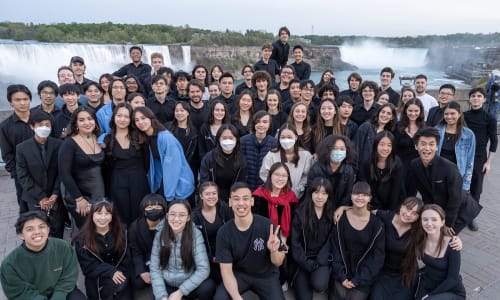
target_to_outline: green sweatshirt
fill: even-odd
[[[33,299],[40,300],[44,299],[65,300],[68,293],[75,288],[78,275],[77,259],[73,248],[67,241],[55,238],[49,238],[46,246],[41,252],[33,252],[20,245],[16,248],[3,260],[0,271],[0,279],[4,292],[8,299]]]

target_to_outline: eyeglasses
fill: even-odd
[[[188,215],[184,213],[178,213],[180,214],[174,213],[169,213],[167,214],[168,218],[174,219],[178,218],[176,219],[182,219],[180,220],[187,218]]]

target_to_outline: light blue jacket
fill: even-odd
[[[151,192],[156,192],[160,187],[163,180],[164,195],[168,202],[177,199],[187,199],[194,191],[194,177],[191,169],[185,157],[182,146],[179,142],[168,130],[159,131],[157,141],[160,160],[154,158],[150,148],[150,164],[148,176],[148,180]]]
[[[182,233],[177,235],[177,243],[170,243],[171,250],[168,262],[168,266],[163,270],[160,265],[160,237],[163,226],[169,226],[164,219],[157,227],[157,231],[153,243],[151,255],[150,271],[152,287],[155,299],[161,299],[161,297],[168,296],[165,283],[173,287],[178,287],[180,291],[183,295],[188,295],[200,285],[204,280],[208,278],[210,272],[210,268],[202,233],[196,228],[192,222],[188,222],[185,226],[192,226],[193,234],[193,247],[194,267],[187,272],[183,269],[181,254],[181,245]]]
[[[111,100],[110,102],[106,104],[97,111],[96,116],[101,131],[101,135],[98,138],[97,143],[99,144],[103,144],[104,142],[104,138],[110,131],[111,130],[109,124],[112,117],[113,111],[113,106],[112,108],[113,103]]]
[[[460,138],[455,145],[455,153],[457,162],[457,166],[461,175],[463,179],[463,190],[470,190],[470,186],[472,177],[476,144],[476,139],[473,131],[468,128],[462,128],[462,130]],[[444,140],[446,124],[436,126],[440,134],[440,139],[438,151],[438,154],[440,154]]]

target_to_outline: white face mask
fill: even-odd
[[[220,143],[221,146],[224,151],[231,151],[235,148],[236,144],[236,141],[229,139],[224,139],[226,140],[221,140]]]
[[[284,150],[288,150],[294,147],[295,143],[295,139],[282,138],[284,139],[280,139],[280,144]]]
[[[51,127],[45,126],[35,127],[34,131],[37,136],[41,138],[46,138],[50,135],[51,131]]]

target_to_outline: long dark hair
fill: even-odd
[[[222,124],[218,130],[216,136],[216,145],[213,151],[213,153],[216,163],[220,166],[224,166],[225,156],[222,148],[220,144],[220,139],[222,134],[225,130],[229,130],[236,139],[236,145],[231,154],[236,156],[236,159],[234,160],[235,166],[238,168],[243,163],[244,157],[240,150],[240,140],[239,133],[237,129],[234,125],[227,123],[229,124]]]
[[[233,118],[234,121],[241,122],[240,105],[241,99],[246,95],[250,97],[252,103],[250,108],[249,110],[250,120],[253,113],[253,92],[247,89],[245,89],[239,94],[236,100],[235,105],[236,108],[235,111]],[[250,125],[252,124],[247,124]],[[247,126],[250,127],[252,126]]]
[[[201,69],[200,68],[205,70],[206,74],[204,81],[202,81],[205,87],[208,87],[209,83],[209,78],[211,75],[208,70],[204,65],[199,64],[199,65],[194,66],[194,68],[192,70],[192,79],[195,79],[200,80],[195,77],[195,73],[197,69]]]
[[[168,212],[172,206],[176,204],[181,204],[188,210],[188,220],[182,233],[181,242],[181,253],[182,264],[186,272],[190,271],[194,264],[193,242],[194,238],[193,227],[191,223],[191,207],[187,200],[173,200],[168,206]],[[164,224],[162,231],[160,233],[160,265],[162,269],[168,268],[169,259],[171,252],[171,244],[178,242],[175,234],[169,225],[167,219]]]
[[[209,125],[210,125],[214,124],[215,120],[214,115],[215,106],[218,104],[222,104],[224,108],[225,112],[225,115],[223,120],[222,121],[223,125],[224,123],[228,123],[230,120],[230,112],[227,106],[223,100],[212,100],[210,103],[209,109],[208,120],[207,120]]]
[[[295,126],[289,123],[285,123],[279,129],[278,134],[278,138],[277,147],[271,151],[274,152],[280,152],[280,157],[282,162],[287,162],[286,154],[286,150],[282,147],[280,143],[281,137],[281,132],[284,130],[288,130],[292,131],[295,136],[296,139],[295,144],[293,148],[294,154],[292,159],[291,161],[297,168],[298,164],[299,160],[300,160],[299,149],[303,148],[302,143],[299,137],[296,129]]]
[[[399,158],[396,156],[395,151],[396,144],[394,135],[388,131],[383,131],[376,134],[373,143],[372,151],[370,155],[369,166],[369,177],[371,182],[386,182],[390,180],[394,175],[396,171],[396,167],[401,165],[397,163],[399,162]],[[386,161],[386,167],[387,171],[382,178],[379,175],[377,164],[379,160],[379,156],[377,148],[379,144],[384,137],[386,137],[390,140],[392,147],[391,153],[389,155]]]
[[[96,226],[93,220],[94,213],[99,212],[103,209],[111,213],[112,219],[109,225],[109,231],[112,232],[114,239],[114,250],[121,252],[126,249],[126,237],[124,228],[120,221],[118,211],[112,203],[104,199],[100,201],[93,204],[92,205],[86,220],[81,230],[75,239],[82,239],[85,247],[94,253],[100,253],[101,249],[99,249],[98,244],[96,238]]]
[[[453,109],[457,111],[460,115],[459,119],[457,120],[456,129],[456,133],[454,141],[455,144],[460,138],[462,133],[463,128],[468,126],[467,125],[464,118],[464,114],[462,113],[460,104],[456,101],[452,101],[448,103],[447,103],[443,109],[443,111],[446,111],[446,109]],[[445,125],[445,127],[447,123],[445,120],[443,115],[443,119],[438,123],[441,125]]]
[[[300,101],[293,104],[290,110],[290,114],[289,114],[287,122],[294,125],[295,127],[295,121],[293,117],[294,110],[300,105],[301,105],[305,106],[306,110],[306,117],[304,121],[303,122],[302,131],[303,129],[303,139],[304,143],[308,143],[311,139],[311,126],[310,121],[309,106],[304,102]]]
[[[317,218],[312,197],[312,193],[320,191],[322,187],[328,194],[328,199],[323,210],[323,216],[327,215],[326,216],[328,220],[333,220],[333,214],[334,210],[333,195],[333,187],[330,181],[324,178],[320,177],[316,177],[307,188],[304,199],[301,205],[304,208],[298,210],[298,216],[304,226],[305,232],[305,236],[315,233],[314,220]],[[333,226],[333,221],[332,221],[330,225],[330,230]]]
[[[144,94],[144,89],[141,82],[137,76],[133,74],[128,74],[125,79],[125,84],[127,79],[128,80],[130,78],[134,79],[137,85],[137,91],[135,92],[138,92],[142,94]],[[131,93],[130,91],[129,93],[129,88],[126,84],[126,89],[127,93],[126,93],[127,95]]]
[[[77,122],[79,113],[84,112],[85,112],[89,113],[91,117],[92,117],[95,123],[95,127],[92,133],[97,137],[99,137],[101,131],[99,127],[98,121],[94,112],[92,109],[84,105],[81,105],[83,106],[79,106],[71,115],[71,118],[69,123],[64,133],[64,137],[74,136],[79,133],[78,132]]]
[[[427,234],[424,230],[419,218],[417,230],[411,235],[411,239],[408,246],[408,250],[403,260],[402,271],[403,282],[408,286],[411,286],[415,281],[418,268],[417,260],[422,258],[424,254],[425,245],[427,237]],[[421,211],[420,215],[427,210],[433,210],[439,214],[442,220],[445,220],[446,215],[443,209],[438,204],[426,204]],[[447,235],[444,225],[440,231],[440,235],[438,240],[438,244],[435,250],[435,253],[441,253],[444,239]]]
[[[402,107],[399,123],[398,121],[397,125],[396,130],[401,133],[404,133],[406,129],[409,125],[410,121],[408,117],[406,112],[410,105],[415,105],[420,108],[420,113],[416,121],[416,124],[419,129],[421,128],[425,128],[426,127],[425,118],[425,113],[423,105],[420,99],[416,98],[412,98],[414,99],[409,99]]]
[[[137,113],[141,113],[147,118],[151,120],[151,125],[154,131],[153,134],[155,136],[157,135],[159,131],[162,131],[166,129],[161,123],[153,112],[147,107],[136,107],[133,111],[132,116],[133,128],[139,131],[135,124],[135,118]],[[142,132],[143,136],[144,135],[146,134]]]
[[[282,191],[285,192],[290,191],[292,186],[291,184],[291,180],[289,168],[287,167],[285,163],[281,162],[276,162],[271,166],[266,180],[264,184],[264,188],[267,190],[272,191],[273,187],[271,178],[273,173],[278,169],[281,167],[285,169],[287,173],[287,182],[286,186],[282,188]]]
[[[191,120],[191,109],[188,103],[184,101],[178,101],[175,103],[174,110],[174,114],[177,107],[179,105],[185,110],[188,112],[187,121],[186,135],[189,135],[190,131],[194,128],[192,123]],[[167,129],[171,131],[176,137],[179,135],[178,128],[179,128],[179,124],[176,118],[174,116],[174,119],[167,125]]]
[[[397,117],[396,110],[393,104],[391,103],[386,103],[388,104],[381,105],[377,110],[375,114],[374,113],[370,121],[370,123],[376,127],[374,128],[378,128],[379,116],[381,112],[384,108],[389,107],[391,111],[393,118],[393,119],[384,126],[384,130],[393,131],[396,123]]]
[[[120,108],[125,108],[129,112],[130,122],[128,128],[128,132],[127,137],[130,141],[130,145],[138,149],[143,141],[144,140],[139,137],[143,137],[133,128],[132,123],[133,123],[132,116],[133,111],[129,103],[123,102],[115,106],[112,116],[109,123],[110,129],[110,134],[107,135],[104,140],[107,147],[106,152],[111,154],[114,146],[116,142],[116,131],[117,131],[115,122],[115,118]]]
[[[342,135],[346,135],[346,129],[340,122],[338,115],[338,107],[334,101],[329,99],[325,99],[321,101],[318,110],[318,115],[316,119],[316,125],[314,129],[314,134],[313,138],[314,142],[314,146],[317,147],[324,138],[326,136],[325,123],[320,113],[321,108],[324,103],[329,102],[333,105],[335,110],[335,114],[333,118],[333,134]]]
[[[349,164],[354,162],[355,155],[352,144],[349,138],[345,136],[339,135],[333,135],[333,134],[326,137],[319,145],[317,150],[318,162],[319,162],[329,167],[330,161],[330,154],[334,147],[337,141],[340,140],[344,142],[346,149],[346,157],[342,163],[343,164]]]

